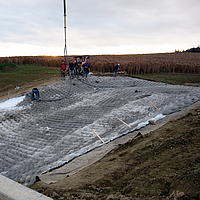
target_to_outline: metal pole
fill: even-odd
[[[63,0],[64,4],[64,29],[65,39],[64,54],[65,62],[67,65],[68,67],[68,61],[67,46],[67,11],[66,6],[67,8],[67,4],[66,0]]]

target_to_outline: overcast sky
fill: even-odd
[[[200,0],[71,0],[67,1],[67,47],[69,55],[96,54],[126,54],[151,53],[174,52],[176,49],[183,50],[200,45]],[[64,43],[63,0],[1,0],[0,5],[0,56],[15,56],[38,55],[63,55],[64,47]]]

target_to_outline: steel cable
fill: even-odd
[[[122,88],[129,87],[134,87],[135,85],[135,84],[131,86],[112,86],[104,85],[106,86],[100,85],[95,85],[88,83],[84,81],[79,78],[76,77],[79,81],[86,85],[93,87],[106,88],[117,88],[124,87]],[[70,76],[70,88],[67,94],[63,97],[56,99],[41,99],[40,101],[48,102],[55,101],[59,101],[65,98],[70,94],[72,86],[72,82],[71,75]]]
[[[56,99],[50,99],[44,100],[46,99],[41,99],[40,101],[48,102],[55,101],[59,101],[65,98],[70,94],[72,86],[72,82],[71,75],[70,76],[70,88],[67,94],[63,97]]]

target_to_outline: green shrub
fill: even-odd
[[[14,64],[12,63],[4,63],[0,64],[0,72],[9,72],[14,70],[18,67]]]

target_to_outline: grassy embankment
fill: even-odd
[[[29,90],[33,87],[44,86],[52,82],[56,81],[59,77],[59,73],[60,73],[58,68],[46,67],[39,65],[31,64],[33,65],[16,65],[12,63],[8,63],[4,64],[0,64],[0,99],[4,99],[8,97],[8,92],[10,97],[14,97],[15,95],[19,95],[20,93],[27,92],[27,90]]]
[[[194,86],[200,86],[200,74],[185,74],[167,73],[160,73],[158,74],[137,75],[132,75],[131,77],[144,79],[147,80],[151,81],[162,82],[175,85],[179,85]]]

